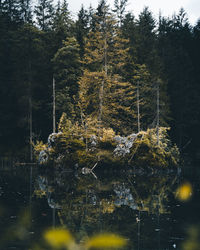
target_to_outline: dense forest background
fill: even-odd
[[[105,0],[100,1],[97,9],[90,8],[86,9],[82,6],[78,14],[77,18],[73,19],[66,1],[59,2],[55,6],[52,0],[41,0],[34,6],[30,0],[0,0],[0,156],[14,156],[24,158],[29,155],[30,131],[33,131],[33,141],[40,140],[46,141],[47,137],[52,131],[52,96],[53,76],[55,80],[56,104],[56,121],[58,122],[64,111],[69,119],[78,122],[87,116],[87,121],[93,121],[94,117],[105,126],[111,127],[120,134],[126,134],[140,130],[155,127],[157,122],[158,96],[159,94],[159,125],[171,127],[171,138],[179,147],[182,153],[187,154],[194,158],[198,155],[200,114],[199,116],[200,94],[200,19],[194,26],[190,25],[185,12],[182,8],[179,13],[169,18],[160,16],[158,21],[146,6],[136,19],[132,13],[126,11],[127,0],[120,1],[115,0],[114,10],[107,5]],[[138,100],[140,104],[140,119],[138,124]]]

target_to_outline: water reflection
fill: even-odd
[[[129,250],[132,245],[136,249],[160,249],[161,245],[161,229],[166,238],[162,240],[162,244],[168,243],[169,239],[168,225],[171,223],[170,218],[170,213],[169,198],[172,197],[172,193],[177,183],[177,176],[164,174],[160,176],[152,174],[147,175],[143,174],[139,175],[134,174],[122,173],[118,174],[98,173],[98,180],[91,175],[85,175],[69,172],[62,172],[56,171],[50,174],[44,173],[38,176],[35,186],[35,194],[38,196],[45,196],[50,207],[56,211],[58,217],[58,222],[66,226],[80,240],[96,232],[103,231],[107,231],[117,233],[129,238],[130,241]]]
[[[194,237],[190,228],[193,224],[198,225],[197,215],[199,214],[200,205],[199,200],[199,179],[193,180],[187,182],[179,175],[172,173],[150,173],[126,171],[121,172],[117,171],[105,171],[103,172],[95,170],[96,179],[91,173],[83,175],[81,170],[77,168],[75,172],[49,169],[45,168],[39,169],[29,166],[25,168],[12,168],[8,171],[1,171],[0,181],[0,249],[30,249],[38,240],[46,228],[50,227],[63,225],[68,228],[75,238],[79,241],[83,241],[95,233],[104,232],[110,232],[122,235],[129,241],[128,249],[148,250],[177,249],[184,249],[190,250],[188,247]],[[192,183],[193,194],[187,202],[181,200],[176,198],[177,188],[182,187],[182,183]],[[186,192],[184,187],[184,198]],[[185,238],[185,248],[183,244]],[[48,249],[43,246],[43,249]]]

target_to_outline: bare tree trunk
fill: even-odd
[[[159,83],[157,83],[157,145],[159,145],[159,117],[160,113],[159,102]]]
[[[33,159],[33,150],[32,146],[33,140],[32,125],[32,98],[33,97],[29,96],[29,131],[30,147],[30,160],[32,163]]]
[[[104,84],[104,80],[103,78],[102,82],[99,92],[99,113],[98,124],[99,122],[98,127],[99,132],[98,130],[98,133],[100,137],[100,132],[102,123],[102,119],[103,107],[103,100]]]
[[[104,48],[104,62],[105,74],[107,78],[107,41],[106,26],[106,22],[105,24],[105,33]]]
[[[85,125],[86,139],[86,153],[88,150],[88,134],[87,125],[87,121]]]
[[[33,160],[33,130],[32,107],[32,68],[30,52],[30,32],[29,34],[29,46],[28,63],[29,73],[28,77],[29,85],[29,135],[30,151],[30,162],[34,161]]]
[[[55,133],[56,129],[55,113],[55,79],[53,76],[53,133]]]
[[[139,97],[140,99],[139,94],[139,83],[137,83],[137,117],[138,131],[139,134],[140,130],[140,104],[139,101],[140,103]]]

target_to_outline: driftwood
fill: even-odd
[[[86,175],[87,174],[92,174],[97,180],[97,176],[94,174],[93,169],[97,166],[98,162],[96,162],[92,168],[88,168],[86,167],[82,168],[82,174]]]

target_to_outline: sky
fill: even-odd
[[[179,11],[182,6],[186,12],[187,12],[189,21],[192,25],[195,25],[197,21],[200,17],[200,0],[146,0],[128,0],[128,4],[127,5],[126,10],[129,11],[133,12],[134,16],[137,17],[139,13],[143,10],[144,6],[148,6],[151,11],[153,12],[153,16],[157,19],[159,15],[159,12],[161,12],[162,16],[167,16],[171,17],[174,13],[178,14]],[[82,4],[83,4],[85,8],[88,8],[91,4],[94,8],[97,7],[99,0],[68,0],[69,8],[69,9],[73,14],[75,17],[76,15],[80,9]],[[111,7],[113,6],[114,0],[107,0]]]

